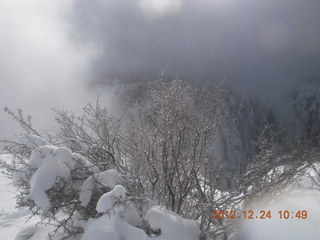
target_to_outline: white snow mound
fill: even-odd
[[[73,159],[73,155],[71,151],[67,148],[61,148],[53,146],[46,145],[36,149],[32,152],[30,160],[30,164],[32,167],[37,169],[30,181],[30,187],[31,185],[30,193],[28,197],[34,201],[38,206],[44,210],[46,210],[49,208],[50,204],[49,200],[45,192],[53,187],[58,178],[66,180],[70,177],[70,169],[74,166]]]
[[[126,220],[126,218],[122,218],[118,215],[104,215],[98,219],[89,221],[86,228],[83,236],[81,240],[121,240],[199,240],[200,230],[195,221],[185,219],[167,209],[156,206],[149,210],[146,216],[146,220],[148,221],[152,228],[161,229],[161,235],[156,237],[150,237],[142,230],[129,224]],[[118,194],[122,194],[121,190]]]
[[[138,228],[134,227],[129,224],[123,219],[118,216],[110,218],[108,215],[103,215],[103,216],[95,220],[89,222],[84,234],[81,239],[82,240],[121,240],[144,240],[148,239],[144,231]]]
[[[92,190],[102,185],[111,189],[112,189],[118,184],[122,183],[122,179],[117,171],[113,169],[110,169],[99,173],[97,173],[87,178],[81,186],[79,199],[81,202],[81,206],[86,207],[89,203],[91,199],[92,195]]]
[[[114,187],[112,191],[109,192],[102,195],[99,200],[97,204],[96,209],[98,213],[104,213],[107,211],[111,210],[114,206],[114,202],[116,198],[123,198],[125,195],[127,191],[126,190],[122,185],[118,185]]]
[[[152,239],[157,240],[172,240],[170,239],[179,240],[198,240],[200,235],[200,230],[198,225],[195,221],[191,220],[185,219],[173,212],[163,207],[157,206],[153,206],[147,213],[145,217],[153,230],[161,229],[161,235]]]
[[[24,135],[19,137],[18,136],[17,142],[21,144],[23,144],[32,149],[49,144],[46,140],[36,135]]]

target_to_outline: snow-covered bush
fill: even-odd
[[[184,219],[180,216],[164,207],[156,206],[152,207],[145,215],[145,220],[151,229],[158,233],[157,235],[152,234],[148,235],[141,229],[138,228],[132,223],[139,222],[140,218],[137,214],[133,215],[132,210],[123,215],[122,213],[124,205],[119,206],[110,213],[106,214],[95,220],[88,221],[84,234],[81,240],[106,240],[104,239],[113,240],[167,240],[171,239],[180,240],[195,240],[199,239],[200,231],[198,224],[192,220]],[[123,186],[117,185],[112,191],[102,196],[97,205],[97,210],[106,213],[112,209],[112,205],[114,205],[113,198],[118,199],[124,197],[125,189]],[[131,209],[135,209],[132,205]],[[131,219],[127,217],[131,215]],[[135,222],[131,220],[135,218]]]
[[[18,191],[17,202],[19,207],[29,207],[34,215],[40,215],[43,223],[56,226],[57,230],[72,234],[82,233],[83,229],[74,222],[97,216],[96,205],[100,197],[105,193],[112,190],[114,186],[121,183],[123,179],[117,169],[123,172],[125,168],[119,169],[120,161],[116,161],[116,137],[118,124],[117,120],[110,117],[105,109],[89,104],[84,109],[84,116],[78,118],[65,112],[56,111],[56,118],[59,129],[56,134],[45,134],[48,140],[46,140],[32,127],[30,118],[24,116],[21,110],[16,114],[8,109],[5,110],[22,126],[24,134],[15,141],[3,140],[5,151],[14,155],[14,162],[2,164],[11,176]]]
[[[19,207],[29,207],[34,215],[41,215],[42,223],[54,225],[57,231],[70,235],[76,235],[83,240],[100,239],[129,240],[154,238],[161,240],[175,239],[194,240],[201,238],[227,239],[229,233],[234,231],[235,222],[227,219],[212,220],[212,210],[241,210],[250,199],[264,198],[265,193],[280,188],[291,181],[299,171],[306,169],[305,161],[306,157],[301,156],[301,152],[284,155],[276,148],[277,142],[274,138],[263,134],[258,138],[255,155],[245,170],[240,169],[236,175],[231,175],[228,163],[216,161],[213,143],[216,137],[222,130],[223,115],[220,108],[222,92],[215,88],[195,89],[181,79],[172,81],[158,81],[149,85],[144,95],[132,100],[123,113],[113,116],[98,102],[84,106],[81,116],[65,111],[55,110],[57,126],[55,131],[41,133],[34,129],[29,118],[24,116],[20,110],[17,114],[5,109],[19,123],[24,131],[17,141],[4,140],[5,152],[13,154],[14,162],[2,164],[11,176],[18,190],[17,202]],[[233,183],[226,185],[226,178]]]
[[[85,180],[80,189],[80,195],[79,197],[81,202],[81,206],[86,207],[88,207],[87,206],[91,200],[93,190],[94,190],[98,188],[106,188],[113,189],[116,185],[122,181],[121,178],[116,170],[112,169],[96,173],[90,176]]]
[[[157,201],[173,211],[188,217],[192,216],[198,200],[194,201],[192,195],[196,194],[205,195],[201,188],[201,176],[206,178],[205,174],[206,166],[212,166],[215,162],[208,159],[213,159],[212,144],[217,132],[217,126],[222,118],[217,104],[218,100],[214,93],[210,98],[205,90],[194,91],[187,83],[181,80],[176,80],[172,82],[161,82],[157,85],[151,88],[146,97],[147,100],[132,106],[131,109],[127,126],[128,151],[131,161],[130,170],[135,172],[139,183],[147,193],[148,197]]]
[[[71,150],[65,147],[56,147],[52,145],[46,145],[34,147],[31,143],[26,143],[27,147],[32,146],[30,156],[22,156],[16,157],[11,165],[7,165],[12,171],[12,177],[15,185],[21,191],[17,198],[19,207],[27,207],[32,209],[33,214],[40,214],[45,222],[52,221],[56,221],[57,227],[62,227],[70,233],[79,231],[67,220],[71,219],[76,212],[86,212],[81,209],[80,201],[78,201],[79,189],[84,178],[91,173],[90,163],[79,155],[71,152]],[[24,136],[23,139],[29,139],[33,140],[35,136]],[[59,219],[56,216],[60,214],[65,215]],[[44,139],[38,143],[47,143]],[[39,140],[39,136],[35,139]]]

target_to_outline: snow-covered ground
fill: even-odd
[[[315,163],[307,169],[306,173],[298,178],[290,185],[283,189],[281,193],[275,194],[264,202],[255,203],[247,208],[247,210],[253,210],[258,217],[250,220],[244,220],[241,225],[242,235],[241,240],[316,240],[320,239],[320,201],[319,180],[320,164]],[[259,211],[271,212],[271,216],[270,219],[259,219]],[[287,210],[287,216],[282,215]],[[299,213],[304,213],[304,217]]]
[[[313,240],[319,239],[320,233],[319,225],[320,223],[320,193],[317,184],[317,172],[320,172],[320,164],[315,164],[305,175],[300,177],[295,183],[284,190],[283,193],[267,202],[255,204],[252,208],[256,212],[271,210],[273,215],[271,219],[263,220],[259,219],[247,220],[243,221],[240,231],[241,238],[235,235],[229,239],[236,240],[300,240],[304,239]],[[110,216],[106,214],[97,219],[92,219],[87,222],[82,240],[94,240],[103,239],[146,240],[150,239],[159,240],[194,240],[198,239],[200,233],[197,224],[193,221],[184,219],[168,210],[155,206],[148,211],[145,218],[153,229],[162,229],[160,236],[147,236],[142,229],[136,228],[141,220],[137,213],[133,211],[123,219],[115,213]],[[43,240],[48,239],[49,228],[35,224],[39,221],[39,217],[34,217],[29,220],[30,212],[27,208],[19,210],[15,208],[15,190],[10,179],[2,172],[0,174],[0,239],[13,240]],[[124,197],[126,190],[120,185],[113,186],[118,182],[114,182],[112,186],[113,190],[103,195],[97,205],[97,211],[103,213],[107,211],[112,205],[113,198],[109,196]],[[291,214],[289,219],[280,219],[278,215],[278,211],[287,211]],[[307,219],[300,219],[295,216],[298,211],[307,211],[308,215]],[[0,161],[10,161],[10,155],[0,154]],[[114,172],[109,170],[105,176],[117,175]],[[131,219],[137,219],[140,221],[134,221]],[[313,176],[313,181],[309,178]]]
[[[318,191],[307,189],[296,189],[274,198],[270,203],[261,204],[252,209],[257,216],[261,210],[271,212],[271,218],[264,220],[260,219],[244,220],[242,225],[243,239],[244,240],[315,240],[320,239],[320,231],[319,227],[320,221],[320,192]],[[287,216],[284,218],[283,212],[287,211]],[[281,219],[279,211],[282,211],[282,219]],[[299,212],[307,215],[301,216]]]
[[[20,230],[26,226],[25,220],[29,214],[29,210],[19,210],[15,209],[15,198],[14,200],[15,195],[12,184],[11,185],[10,180],[1,173],[0,178],[0,202],[1,200],[0,209],[0,226],[1,238],[10,240],[11,239],[15,239],[15,237]]]
[[[12,184],[10,179],[8,178],[1,172],[0,177],[0,229],[1,239],[6,239],[8,240],[15,239],[16,235],[23,229],[36,223],[35,218],[26,223],[27,220],[30,215],[30,211],[26,209],[22,210],[18,210],[14,207],[16,206],[15,199],[15,192]],[[3,160],[8,157],[5,155],[0,155],[0,159]]]
[[[24,209],[19,210],[15,208],[16,204],[15,196],[16,196],[15,190],[10,179],[5,175],[1,168],[0,175],[0,239],[11,240],[26,240],[47,239],[48,233],[47,228],[40,226],[35,224],[40,220],[36,217],[30,218],[30,210]],[[0,161],[10,161],[10,155],[0,155]]]
[[[200,231],[198,224],[192,220],[185,219],[163,207],[155,206],[148,210],[145,216],[145,220],[149,222],[151,228],[155,230],[161,229],[161,236],[149,236],[140,228],[142,224],[142,220],[138,212],[133,204],[127,206],[114,204],[118,200],[124,200],[126,194],[126,189],[121,185],[114,185],[122,181],[119,175],[115,170],[108,170],[99,174],[94,174],[95,178],[100,180],[113,190],[102,195],[97,204],[96,211],[105,215],[97,219],[91,219],[86,223],[82,223],[85,230],[81,240],[147,240],[151,239],[158,240],[195,240],[199,239]],[[15,190],[10,179],[5,176],[5,173],[1,173],[0,178],[0,232],[1,234],[0,239],[29,240],[49,239],[48,234],[51,228],[36,225],[40,218],[34,217],[27,223],[26,223],[30,216],[30,211],[26,209],[19,210],[15,209]],[[58,176],[64,177],[71,173],[61,170],[69,168],[60,166],[69,159],[69,165],[72,158],[72,152],[65,148],[55,148],[51,146],[42,146],[32,153],[30,159],[30,164],[38,168],[34,174],[30,181],[30,198],[40,207],[45,211],[50,203],[45,192],[53,186]],[[84,198],[80,201],[84,204],[83,200],[90,199],[93,185],[89,189],[85,188],[85,195],[79,194]],[[0,156],[0,161],[11,162],[11,155],[4,154]],[[18,179],[23,176],[19,174],[12,179]],[[91,184],[85,184],[87,188]]]

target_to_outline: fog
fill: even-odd
[[[51,108],[63,108],[77,111],[87,100],[95,95],[94,84],[108,82],[115,79],[128,80],[180,77],[192,82],[199,83],[208,80],[222,81],[240,91],[246,90],[254,95],[276,95],[299,79],[307,77],[320,77],[320,1],[285,0],[244,1],[228,0],[204,0],[200,1],[184,0],[119,0],[115,1],[95,0],[29,0],[28,2],[20,0],[0,0],[0,28],[1,32],[0,49],[0,107],[20,108],[32,115],[36,124],[44,129],[53,122]],[[11,135],[16,126],[0,111],[0,134],[4,136]]]
[[[95,60],[92,72],[94,81],[105,81],[113,78],[128,79],[135,79],[145,75],[150,78],[169,77],[180,77],[195,82],[211,79],[218,81],[225,79],[226,83],[242,90],[261,93],[268,89],[268,95],[276,88],[282,88],[301,78],[320,75],[320,1],[284,0],[270,0],[260,1],[246,0],[242,1],[232,0],[204,0],[200,1],[184,0],[136,0],[107,1],[97,0],[93,1],[82,0],[77,2],[73,22],[80,41],[94,44],[100,48],[99,55]]]
[[[93,50],[88,46],[82,46],[75,44],[70,33],[71,25],[67,20],[73,9],[73,2],[69,1],[32,0],[28,1],[12,0],[0,0],[0,28],[1,32],[0,49],[0,108],[0,134],[1,138],[6,137],[12,137],[12,133],[18,133],[17,126],[2,110],[6,105],[13,110],[22,109],[27,114],[32,115],[36,127],[45,128],[51,126],[53,121],[52,108],[76,109],[86,101],[87,93],[85,86],[90,59],[93,55]]]

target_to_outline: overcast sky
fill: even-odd
[[[219,81],[226,79],[226,83],[242,91],[247,90],[252,93],[273,94],[277,88],[285,89],[297,80],[306,77],[320,77],[320,1],[316,0],[174,0],[10,0],[0,0],[0,103],[1,107],[21,108],[34,116],[35,121],[43,127],[48,126],[52,107],[76,110],[94,94],[87,88],[93,83],[107,81],[114,78],[126,79],[139,78],[180,77],[196,83],[210,78]],[[9,136],[14,126],[2,112],[0,112],[0,136]]]
[[[285,85],[295,79],[312,76],[319,76],[320,70],[320,1],[314,0],[303,1],[299,0],[200,0],[122,0],[118,1],[90,0],[77,1],[74,21],[79,40],[93,43],[100,47],[99,56],[94,63],[93,70],[94,79],[105,79],[116,76],[129,78],[133,75],[149,74],[157,78],[161,74],[176,75],[192,81],[200,81],[207,78],[224,79],[239,87],[256,91],[258,87],[264,84],[275,88],[274,84]]]

